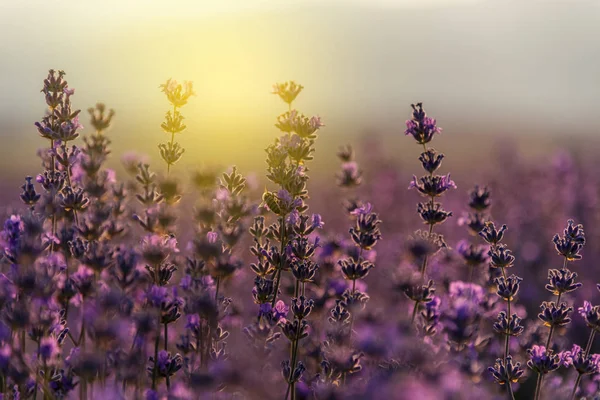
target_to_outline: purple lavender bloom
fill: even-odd
[[[419,144],[423,145],[431,141],[434,135],[441,133],[442,129],[436,126],[436,120],[427,116],[421,102],[416,104],[410,104],[413,109],[412,119],[406,121],[406,127],[405,134],[413,137],[417,142]]]
[[[592,306],[590,302],[584,300],[584,305],[578,308],[578,313],[585,319],[587,326],[596,331],[600,331],[600,306]]]
[[[480,246],[468,243],[466,240],[461,240],[458,244],[456,248],[457,251],[465,261],[466,264],[472,266],[476,266],[480,265],[484,263],[488,260],[487,249],[485,246]]]
[[[522,365],[519,363],[514,363],[512,358],[510,355],[506,357],[506,360],[501,359],[497,359],[494,367],[489,367],[488,369],[492,374],[496,382],[501,385],[504,385],[518,382],[519,379],[523,376],[524,372],[520,367]]]
[[[538,318],[543,322],[545,326],[552,327],[552,326],[559,327],[568,325],[571,321],[571,319],[568,315],[573,309],[572,307],[568,307],[566,303],[561,303],[557,308],[555,302],[546,302],[546,301],[542,303],[541,308],[542,312],[538,314]]]
[[[273,316],[276,322],[286,318],[289,311],[289,306],[286,305],[282,300],[278,300],[275,305],[275,306],[272,310]]]
[[[46,337],[41,339],[40,344],[39,356],[46,362],[53,360],[59,354],[60,350],[57,340],[53,337]]]
[[[311,227],[314,229],[321,229],[325,225],[320,214],[313,214],[312,217],[312,222]]]
[[[528,355],[530,356],[530,360],[527,362],[527,366],[531,369],[539,374],[546,374],[557,369],[560,365],[560,361],[558,356],[551,351],[547,351],[545,347],[543,346],[534,345],[532,348],[527,350]]]
[[[169,291],[167,287],[153,285],[150,289],[146,294],[146,298],[149,304],[156,308],[160,308],[163,304],[167,302],[169,297]]]
[[[414,188],[425,197],[438,197],[451,188],[456,189],[457,187],[453,180],[452,181],[449,174],[444,176],[436,175],[429,175],[418,178],[413,175],[413,178],[408,188],[410,189]]]
[[[578,274],[571,271],[565,268],[559,269],[561,270],[552,269],[548,271],[548,278],[550,283],[545,286],[546,289],[555,295],[557,295],[571,292],[577,289],[583,285],[580,283],[576,283],[575,280],[577,278]]]

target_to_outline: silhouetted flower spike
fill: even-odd
[[[183,358],[178,354],[171,356],[171,354],[164,350],[161,350],[158,355],[157,364],[157,372],[159,376],[167,378],[172,376],[183,367]],[[149,360],[152,365],[148,367],[148,371],[151,376],[153,372],[154,366],[154,358],[149,356]]]
[[[169,102],[175,107],[181,107],[187,104],[188,99],[193,95],[195,95],[193,88],[193,82],[189,81],[184,81],[183,85],[178,83],[177,81],[170,78],[163,84],[159,86],[165,94]]]
[[[522,319],[517,316],[517,314],[512,314],[509,321],[507,314],[502,310],[498,315],[498,320],[494,323],[493,327],[495,331],[504,335],[519,336],[524,331],[524,327],[521,323]]]
[[[366,260],[359,262],[351,258],[349,259],[345,259],[338,262],[344,275],[345,279],[350,280],[355,280],[362,279],[367,276],[369,272],[375,266],[370,261]]]
[[[494,367],[489,367],[488,369],[492,374],[495,380],[498,384],[503,385],[513,383],[517,383],[522,376],[523,376],[524,372],[521,368],[521,362],[513,363],[512,356],[508,355],[505,360],[498,358],[495,363]]]
[[[181,147],[179,143],[170,142],[166,144],[159,144],[159,148],[161,157],[168,165],[172,165],[179,161],[185,151],[185,149]]]
[[[274,84],[272,93],[278,95],[283,101],[289,105],[293,102],[304,87],[298,84],[294,81],[286,81],[288,82]]]
[[[354,160],[354,151],[352,147],[353,146],[348,145],[346,146],[340,147],[339,151],[337,153],[338,158],[344,163],[350,162]]]
[[[559,270],[553,269],[549,270],[548,275],[549,283],[545,287],[547,290],[556,295],[572,292],[583,285],[580,283],[576,283],[575,280],[578,276],[577,273],[572,272],[565,268]]]
[[[298,281],[307,283],[313,281],[315,277],[316,272],[319,266],[313,262],[309,260],[303,260],[305,261],[292,262],[291,269],[294,276]]]
[[[37,176],[36,181],[42,185],[42,186],[47,192],[56,194],[64,187],[66,179],[66,175],[64,172],[56,171],[53,172],[48,170],[43,173]]]
[[[564,236],[561,238],[558,234],[554,236],[553,241],[558,254],[564,256],[567,261],[572,261],[579,260],[583,257],[579,254],[585,243],[585,236],[582,224],[574,225],[574,220],[569,220],[567,228],[564,231]]]
[[[435,149],[431,148],[426,151],[422,153],[419,158],[421,162],[424,169],[432,175],[441,165],[442,161],[444,157],[444,154],[438,153]]]
[[[523,279],[515,275],[511,275],[505,279],[503,276],[498,278],[494,279],[494,283],[496,283],[497,287],[497,295],[505,301],[512,301],[517,294],[519,290],[519,284]]]
[[[491,266],[495,268],[509,268],[513,266],[515,258],[512,254],[511,250],[506,247],[507,246],[502,244],[497,246],[496,248],[489,250],[488,255],[490,256]]]
[[[284,319],[278,322],[282,332],[291,342],[302,339],[308,336],[308,324],[306,320],[299,321],[297,319],[292,322],[288,320]]]
[[[550,350],[549,351],[543,346],[534,345],[532,348],[527,350],[528,355],[530,356],[530,360],[527,362],[527,366],[535,372],[541,374],[546,374],[559,368],[560,364],[559,357]]]
[[[465,241],[461,241],[457,246],[457,251],[461,256],[464,260],[467,265],[473,266],[477,266],[482,264],[486,262],[488,258],[487,254],[485,247],[471,244]]]
[[[303,296],[299,296],[301,297],[292,299],[291,308],[294,315],[298,320],[302,320],[308,317],[312,310],[314,306],[314,301],[311,299],[307,299]]]
[[[351,237],[355,244],[365,250],[370,250],[377,242],[381,237],[381,233],[379,227],[381,220],[378,219],[378,215],[371,212],[370,203],[363,209],[358,209],[354,211],[357,216],[356,223],[354,227],[349,230]]]
[[[237,172],[237,168],[238,167],[234,166],[230,174],[223,173],[220,186],[228,191],[231,196],[238,196],[242,192],[246,185],[246,179],[242,175]]]
[[[306,140],[308,139],[312,140],[317,138],[316,132],[325,125],[318,116],[308,117],[302,114],[295,114],[295,118],[291,121],[292,125],[292,130],[301,138]]]
[[[480,212],[485,210],[490,207],[490,202],[489,198],[491,194],[486,186],[482,188],[476,184],[474,188],[469,194],[470,196],[469,207],[473,209]]]
[[[552,327],[550,326],[560,327],[565,326],[571,322],[571,318],[569,317],[569,313],[573,311],[573,307],[568,307],[566,303],[562,303],[557,307],[554,302],[548,302],[544,301],[541,306],[542,312],[538,314],[538,318],[543,322],[545,326]]]
[[[404,291],[407,297],[416,302],[425,303],[432,301],[436,290],[434,284],[434,280],[429,280],[427,285],[418,285],[406,287]]]
[[[362,172],[359,168],[357,163],[353,161],[343,162],[341,172],[337,176],[337,182],[338,186],[343,187],[352,187],[360,185],[362,182]]]
[[[21,199],[27,206],[32,207],[37,203],[41,196],[41,195],[37,193],[34,186],[32,182],[32,177],[30,176],[25,177],[26,183],[23,185],[21,187],[23,191],[20,196]]]
[[[177,110],[173,111],[175,112],[167,111],[165,117],[165,121],[161,125],[161,127],[165,133],[175,134],[183,132],[187,127],[183,122],[184,118],[181,113]]]
[[[97,103],[95,108],[89,108],[88,111],[91,117],[91,125],[95,128],[98,133],[100,133],[106,130],[110,127],[112,120],[115,114],[115,110],[111,109],[105,115],[106,108],[103,103]]]
[[[485,227],[478,233],[486,242],[492,246],[494,246],[501,242],[507,227],[506,225],[502,225],[500,229],[496,229],[496,225],[490,221],[485,223]]]
[[[79,212],[85,210],[89,204],[89,200],[85,194],[82,188],[78,188],[74,191],[70,186],[66,186],[59,195],[59,200],[63,209],[67,212]]]
[[[406,127],[405,134],[413,137],[417,142],[419,144],[423,145],[430,142],[435,134],[441,133],[441,128],[436,126],[436,120],[427,116],[421,102],[416,104],[412,104],[411,107],[413,108],[412,119],[406,121]]]
[[[415,188],[420,193],[424,196],[429,197],[438,197],[448,190],[452,188],[456,189],[456,184],[450,178],[450,174],[446,174],[448,175],[442,176],[435,175],[433,176],[429,175],[418,178],[415,175],[409,186],[409,189]]]
[[[428,202],[424,203],[419,203],[417,207],[417,212],[423,220],[425,224],[430,225],[435,225],[440,224],[446,221],[446,219],[452,216],[452,212],[445,211],[440,203],[435,203]]]
[[[584,245],[586,241],[585,240],[585,235],[582,224],[575,225],[574,220],[568,220],[568,225],[564,232],[564,236],[574,242],[578,244]]]

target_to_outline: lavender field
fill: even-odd
[[[85,102],[96,95],[85,70],[76,71],[77,63],[66,62],[39,75],[24,71],[24,88],[0,112],[3,147],[0,208],[0,399],[145,399],[149,400],[236,399],[330,400],[343,399],[453,400],[486,399],[600,399],[600,239],[600,184],[594,106],[600,105],[592,93],[583,106],[576,99],[555,111],[549,98],[532,105],[522,97],[498,107],[496,119],[486,123],[485,102],[458,109],[450,105],[460,100],[443,86],[414,85],[395,98],[393,82],[363,93],[372,94],[385,87],[376,112],[365,95],[366,117],[344,95],[351,85],[378,79],[370,75],[337,88],[278,78],[248,95],[238,83],[215,120],[234,132],[220,139],[200,131],[194,103],[209,104],[209,78],[202,82],[142,74],[144,80],[123,69],[123,79],[141,79],[161,101],[158,108],[118,86],[110,102]],[[535,116],[544,105],[551,109],[545,121]],[[244,112],[259,103],[269,114]],[[510,120],[513,105],[523,113]],[[36,118],[25,118],[33,108]]]

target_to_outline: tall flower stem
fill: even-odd
[[[159,350],[160,334],[160,328],[158,328],[155,340],[154,353],[154,363],[152,373],[152,389],[155,390],[156,388],[157,379],[158,373],[158,354]],[[161,321],[160,313],[159,312],[158,321],[158,327],[160,327]]]
[[[584,355],[589,355],[592,346],[595,338],[596,332],[595,328],[594,330],[593,328],[588,339]]]
[[[281,216],[280,221],[280,264],[278,269],[273,273],[275,279],[273,293],[273,297],[271,305],[274,307],[276,303],[280,284],[281,276],[281,272],[284,266],[283,264],[284,260],[284,255],[286,243],[285,242],[285,214]]]
[[[175,133],[173,132],[171,132],[171,138],[170,143],[171,147],[173,145]],[[175,115],[177,107],[174,104],[173,109],[173,119],[175,119]],[[170,172],[170,168],[171,164],[169,163],[167,163],[167,174],[168,176]]]
[[[505,343],[505,347],[504,358],[505,362],[509,354],[510,336],[509,332],[506,332]],[[511,317],[511,300],[512,299],[508,298],[507,303],[507,317],[510,325]],[[507,275],[506,271],[504,267],[501,268],[501,269],[504,279],[507,280]],[[510,381],[506,384],[510,387]]]
[[[588,356],[592,346],[595,337],[596,331],[597,330],[592,329],[589,336],[584,353],[584,356]],[[573,388],[570,398],[572,400],[576,399],[575,398],[578,387],[582,379],[583,375],[579,372]]]
[[[543,380],[543,374],[538,373],[538,377],[537,379],[535,392],[534,396],[534,400],[538,400],[540,395],[542,382]]]

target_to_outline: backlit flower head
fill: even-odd
[[[288,82],[274,84],[272,93],[278,95],[285,103],[290,104],[293,102],[304,87],[298,84],[294,81],[286,81]]]
[[[195,95],[193,88],[193,83],[190,81],[184,81],[183,85],[174,80],[170,78],[164,83],[159,86],[165,94],[169,102],[175,107],[181,107],[187,104],[189,98],[193,95]]]

